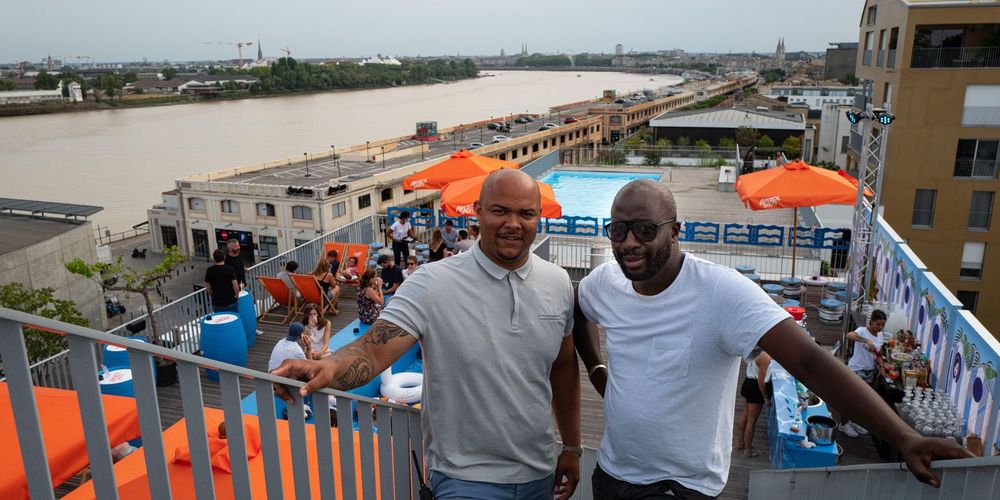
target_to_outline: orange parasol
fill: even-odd
[[[745,205],[753,210],[759,210],[777,208],[793,208],[792,243],[792,276],[795,277],[795,265],[797,226],[797,208],[831,204],[855,204],[857,195],[857,179],[852,183],[849,176],[809,165],[799,159],[775,168],[739,176],[735,185],[736,191]],[[866,195],[870,195],[870,190],[866,190]]]
[[[857,188],[859,182],[858,179],[852,176],[844,170],[842,169],[837,171],[837,174],[846,179],[856,188]],[[870,197],[874,196],[873,192],[869,188],[865,188],[865,196]]]
[[[482,187],[487,175],[479,176],[457,181],[448,184],[442,189],[441,198],[441,206],[447,215],[454,217],[467,216],[475,216],[474,204],[479,198]],[[557,202],[551,185],[537,181],[535,181],[539,186],[541,194],[541,216],[548,218],[562,218],[562,213],[561,205]]]
[[[406,177],[403,181],[404,188],[409,190],[424,189],[440,189],[451,182],[483,175],[504,168],[520,168],[517,163],[474,154],[467,150],[461,150],[452,154],[450,158]]]

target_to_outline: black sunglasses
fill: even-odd
[[[665,221],[658,223],[643,220],[633,221],[613,221],[605,224],[604,228],[605,232],[610,240],[617,243],[625,240],[630,230],[638,241],[645,243],[654,240],[657,236],[660,227],[664,225],[676,222],[676,218],[672,218]]]

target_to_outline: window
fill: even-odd
[[[994,192],[990,191],[973,191],[972,198],[969,214],[968,225],[968,229],[973,230],[988,230],[990,226],[992,207],[994,199]]]
[[[962,121],[962,127],[987,127],[991,128],[1000,127],[1000,113],[997,103],[1000,103],[1000,85],[966,85]]]
[[[190,198],[188,201],[188,206],[190,210],[195,211],[206,211],[206,204],[204,199],[198,198]]]
[[[346,202],[342,201],[332,205],[332,214],[333,218],[337,218],[346,215]]]
[[[965,309],[975,314],[978,300],[978,292],[974,291],[969,291],[957,290],[957,298],[963,305]]]
[[[259,254],[261,261],[267,260],[277,255],[278,253],[278,244],[277,237],[271,236],[265,236],[261,235],[259,238]]]
[[[515,159],[518,157],[518,153],[517,149],[515,149],[511,151],[511,159]]]
[[[499,159],[502,160],[507,160],[506,153],[500,153],[499,155]]]
[[[884,57],[886,48],[888,44],[888,30],[881,30],[879,35],[878,46],[878,50],[876,60],[876,67],[883,67]]]
[[[889,82],[885,82],[883,90],[883,107],[887,107],[891,104],[892,92],[892,84]]]
[[[840,151],[841,154],[846,154],[848,151],[849,145],[849,141],[850,137],[848,136],[842,136]]]
[[[887,56],[886,68],[891,69],[895,67],[895,62],[896,52],[898,40],[899,27],[893,27],[890,32],[888,47]]]
[[[933,219],[936,197],[936,190],[926,189],[917,189],[914,201],[914,205],[912,219],[912,225],[915,227],[932,227],[933,223]]]
[[[538,152],[539,150],[539,145],[538,143],[534,143],[532,146],[532,152]]]
[[[865,36],[863,58],[863,65],[867,66],[871,66],[872,55],[874,44],[874,40],[875,32],[868,32]]]
[[[526,146],[522,148],[522,156],[527,156],[528,154],[528,147]]]
[[[309,206],[297,205],[292,207],[292,218],[299,220],[307,220],[311,221],[313,219],[312,214],[312,210]]]
[[[296,238],[295,240],[294,238],[294,244],[296,248],[304,245],[310,242],[310,240],[305,240]]]
[[[954,177],[984,178],[993,179],[997,178],[998,154],[998,148],[1000,148],[1000,141],[996,140],[970,139],[959,139],[957,148]]]
[[[367,208],[371,206],[371,199],[370,194],[366,194],[358,197],[358,208],[363,209]]]
[[[543,148],[546,149],[548,148],[548,140],[546,139],[544,140],[543,141]]]
[[[264,217],[275,217],[275,205],[268,203],[257,203],[257,215]]]
[[[877,17],[877,6],[872,6],[867,9],[866,24],[868,25],[872,25],[876,23]]]
[[[380,194],[381,196],[381,201],[388,201],[392,200],[393,196],[393,192],[391,186],[390,188],[386,188],[382,190]]]
[[[220,202],[222,213],[237,214],[239,213],[239,205],[237,201],[231,200],[223,200]]]
[[[414,192],[414,190],[406,189],[404,187],[403,192],[404,196],[408,194],[410,194]]]
[[[986,244],[982,242],[967,242],[964,244],[960,271],[960,278],[969,279],[980,279],[982,275],[982,267]]]

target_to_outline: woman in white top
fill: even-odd
[[[319,359],[333,354],[329,349],[329,342],[331,334],[331,323],[319,314],[319,310],[315,304],[309,304],[305,306],[303,316],[301,320],[305,328],[304,336],[308,338],[308,341],[311,348],[311,355],[312,359]]]
[[[769,366],[772,358],[765,352],[759,348],[755,348],[751,353],[750,360],[747,364],[746,377],[740,391],[741,396],[745,399],[744,409],[737,425],[738,436],[737,449],[743,449],[745,457],[752,458],[760,455],[761,453],[753,450],[753,440],[756,423],[764,405],[769,403],[771,399],[771,390]]]
[[[854,341],[854,350],[847,366],[866,382],[870,385],[875,381],[875,377],[880,368],[877,354],[880,350],[884,341],[882,333],[886,322],[887,316],[885,312],[875,309],[872,313],[867,327],[860,327],[846,335],[849,341]],[[862,434],[867,434],[867,430],[853,422],[844,422],[839,429],[845,434],[851,437],[855,437]]]

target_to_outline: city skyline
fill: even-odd
[[[490,55],[519,53],[523,43],[531,53],[613,53],[616,44],[621,43],[626,51],[651,51],[677,48],[690,52],[773,53],[779,38],[784,38],[788,52],[824,50],[829,42],[855,41],[862,2],[808,5],[769,0],[728,6],[723,12],[714,3],[683,0],[668,2],[630,2],[608,14],[605,2],[559,0],[540,4],[523,0],[511,0],[499,8],[495,4],[473,3],[454,8],[442,1],[418,4],[389,0],[364,5],[311,2],[307,5],[279,9],[255,0],[234,6],[227,3],[202,5],[194,16],[190,10],[157,12],[156,23],[150,24],[147,12],[117,11],[112,15],[81,3],[60,1],[56,13],[40,18],[27,3],[8,6],[9,18],[30,20],[8,26],[0,35],[0,62],[38,61],[48,56],[71,63],[88,60],[104,62],[226,60],[239,58],[237,48],[227,42],[254,42],[243,50],[244,59],[255,59],[259,39],[265,56],[281,57],[285,47],[297,58],[366,57],[377,53],[401,56]],[[822,24],[806,25],[801,19],[824,19]],[[476,19],[488,19],[496,34]],[[620,15],[620,22],[609,23],[608,15]]]

